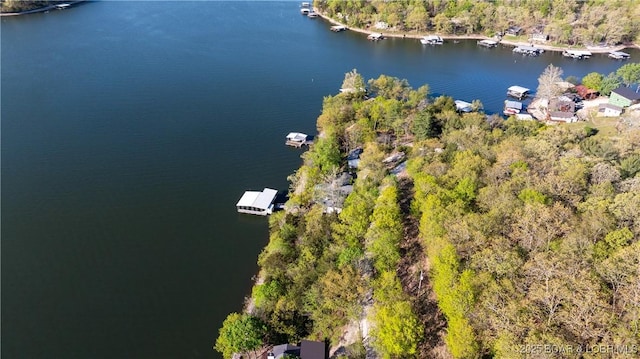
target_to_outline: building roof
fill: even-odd
[[[268,188],[265,188],[262,192],[252,191],[246,191],[236,205],[236,207],[253,207],[258,208],[263,210],[267,210],[274,200],[277,194],[277,190]]]
[[[607,103],[603,103],[599,105],[599,110],[603,109],[607,109],[614,110],[620,112],[622,112],[623,108],[612,104]]]
[[[523,106],[524,105],[520,102],[516,101],[506,100],[505,103],[505,107],[507,108],[511,108],[521,110]]]
[[[291,132],[286,137],[287,140],[291,141],[302,142],[306,140],[308,136],[309,135],[303,134],[305,133]]]
[[[274,358],[277,359],[281,358],[286,354],[290,354],[294,355],[299,356],[300,352],[300,347],[289,344],[283,344],[275,346],[274,346],[270,353],[272,353]]]
[[[632,100],[630,101],[640,100],[640,93],[634,91],[630,88],[628,87],[622,86],[612,91],[612,93],[615,93],[627,99]]]
[[[574,117],[574,114],[570,112],[554,111],[552,112],[550,112],[550,116],[552,119],[555,118],[569,119]]]
[[[471,112],[472,110],[472,104],[461,100],[455,100],[454,102],[458,111],[465,112]]]
[[[522,87],[523,86],[512,86],[508,88],[508,91],[516,92],[520,93],[524,93],[530,91],[530,89]]]
[[[300,355],[301,359],[326,359],[326,346],[324,342],[312,341],[306,340],[302,340],[300,347]]]

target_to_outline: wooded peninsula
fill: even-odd
[[[275,344],[296,343],[304,338],[327,342],[334,358],[526,358],[601,358],[604,353],[593,348],[607,348],[606,356],[640,354],[640,128],[621,124],[613,134],[580,124],[552,125],[474,112],[458,113],[451,97],[430,98],[428,85],[414,90],[406,80],[382,75],[366,82],[355,70],[346,74],[340,94],[325,97],[317,125],[320,135],[303,157],[303,166],[290,178],[291,186],[286,209],[270,216],[270,241],[259,257],[260,273],[245,313],[229,315],[214,346],[227,358],[238,352],[255,358]]]

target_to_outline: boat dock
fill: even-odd
[[[372,33],[366,37],[368,38],[366,39],[373,41],[378,41],[384,39],[384,37],[382,33]]]
[[[575,59],[587,59],[592,56],[592,53],[588,51],[578,50],[564,50],[562,53],[563,56]]]
[[[531,46],[518,46],[512,50],[515,53],[521,54],[529,56],[537,56],[544,52],[544,50],[543,49]]]
[[[619,60],[623,60],[631,58],[629,57],[631,56],[627,53],[618,51],[613,51],[608,54],[608,57],[614,59]]]
[[[331,31],[335,32],[339,32],[347,30],[347,27],[342,25],[334,25],[336,26],[331,26]]]
[[[522,87],[523,86],[512,86],[508,88],[507,92],[507,96],[513,97],[518,99],[521,100],[527,96],[528,96],[530,89]]]
[[[497,47],[498,43],[498,41],[491,40],[485,39],[486,40],[481,40],[477,41],[477,45],[489,48]]]
[[[242,213],[267,216],[272,213],[274,209],[274,205],[273,203],[277,195],[278,191],[274,189],[264,188],[262,192],[254,191],[246,191],[236,205],[238,213]]]
[[[286,139],[285,144],[289,146],[300,148],[304,145],[309,145],[314,142],[313,141],[312,137],[306,134],[302,133],[294,132],[290,132],[286,137]]]
[[[421,43],[425,45],[441,45],[443,44],[443,40],[440,36],[434,35],[430,35],[426,36],[423,36],[420,40]]]

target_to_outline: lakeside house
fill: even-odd
[[[358,168],[359,163],[360,159],[360,155],[363,153],[363,149],[359,147],[350,151],[347,156],[347,160],[348,168],[350,169],[354,169]]]
[[[298,358],[301,359],[328,359],[328,351],[324,342],[306,340],[302,340],[299,345],[283,344],[274,346],[267,355],[266,359]]]
[[[518,26],[511,26],[505,31],[505,35],[514,36],[519,36],[522,32],[523,31],[522,27]]]
[[[609,104],[610,104],[624,108],[632,105],[636,103],[640,102],[640,93],[637,91],[633,91],[630,87],[621,86],[616,89],[612,90],[609,99]]]
[[[587,100],[591,100],[596,98],[599,96],[599,92],[595,90],[587,88],[586,86],[582,85],[576,85],[575,88],[576,92],[582,99]]]
[[[268,188],[264,188],[262,192],[256,191],[246,191],[236,205],[238,213],[242,213],[267,216],[273,212],[274,204],[273,204],[277,195],[277,190]]]
[[[607,103],[603,103],[605,104],[600,104],[598,107],[598,116],[607,117],[618,117],[622,114],[623,108],[618,106]]]

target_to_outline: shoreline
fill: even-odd
[[[0,17],[11,16],[18,16],[39,13],[46,12],[52,10],[56,10],[58,5],[62,5],[60,4],[53,4],[44,7],[18,12],[0,13]],[[87,0],[77,0],[73,1],[73,0],[65,3],[71,5],[68,7],[72,7],[72,6],[85,1]]]
[[[561,52],[567,50],[586,50],[595,53],[608,53],[614,51],[619,51],[630,48],[640,49],[640,45],[636,44],[630,44],[607,47],[588,47],[556,46],[537,43],[532,44],[528,42],[516,40],[505,40],[505,38],[498,40],[494,38],[478,34],[471,34],[469,35],[438,35],[445,40],[496,40],[499,44],[516,47],[519,46],[533,46],[548,51]],[[385,33],[381,30],[377,31],[366,29],[350,27],[332,18],[315,8],[314,11],[323,19],[334,25],[346,26],[347,30],[368,35],[374,33],[381,33],[385,37],[416,39],[420,39],[424,36],[434,34],[422,33],[401,33],[389,32]]]

